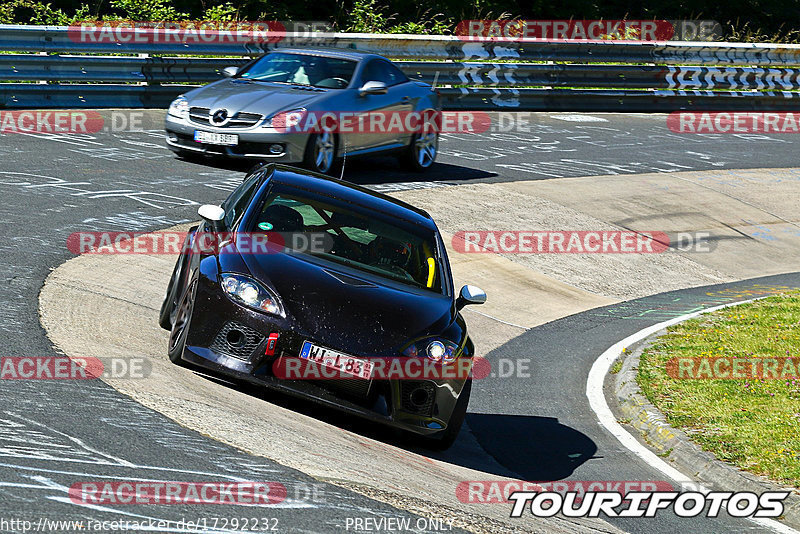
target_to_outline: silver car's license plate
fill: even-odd
[[[234,146],[238,145],[238,135],[232,134],[222,134],[197,130],[194,133],[194,140],[201,143],[228,146]]]

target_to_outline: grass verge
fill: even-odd
[[[796,375],[775,373],[776,378],[690,379],[678,378],[677,367],[668,372],[668,362],[674,358],[734,358],[745,363],[747,371],[768,360],[782,361],[800,356],[800,292],[793,292],[726,309],[675,325],[645,350],[641,357],[637,379],[644,394],[665,416],[670,424],[683,430],[705,450],[712,452],[718,458],[750,472],[768,477],[779,482],[800,487],[800,380]]]

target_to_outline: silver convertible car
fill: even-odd
[[[240,67],[229,67],[224,70],[226,78],[190,91],[179,97],[170,105],[165,123],[168,147],[182,157],[200,154],[252,159],[268,162],[299,163],[313,171],[330,174],[344,157],[381,153],[394,153],[410,170],[421,171],[433,165],[438,151],[438,130],[434,122],[423,118],[440,115],[439,95],[429,84],[411,80],[389,60],[377,55],[346,51],[282,50],[266,54]]]

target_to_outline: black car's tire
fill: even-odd
[[[468,404],[471,392],[472,379],[471,377],[466,380],[450,418],[446,429],[430,436],[424,438],[423,444],[426,448],[436,450],[445,450],[451,447],[457,438],[465,418],[467,412]]]
[[[168,350],[168,356],[171,362],[177,365],[184,366],[189,366],[182,358],[192,317],[197,281],[193,280],[188,286],[182,297],[175,316],[175,320],[170,332]]]
[[[431,131],[429,132],[418,132],[413,135],[410,143],[407,148],[403,151],[399,157],[401,165],[407,169],[416,172],[423,172],[432,166],[435,162],[438,151],[438,133]]]
[[[337,157],[338,139],[334,133],[324,131],[319,133],[315,133],[310,135],[306,145],[303,162],[303,167],[315,172],[323,174],[332,175],[336,172],[339,162]]]
[[[166,330],[171,330],[175,317],[175,312],[180,294],[179,282],[182,277],[185,260],[185,256],[181,255],[177,260],[170,279],[165,297],[162,303],[159,315],[159,325]]]

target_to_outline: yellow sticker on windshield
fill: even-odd
[[[432,288],[435,275],[435,262],[433,257],[427,258],[428,270],[427,287]]]

